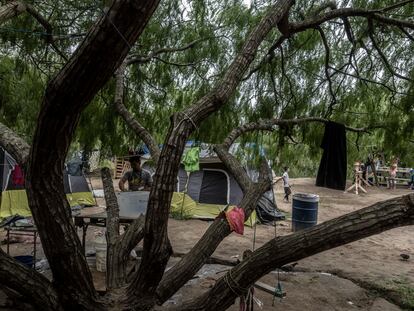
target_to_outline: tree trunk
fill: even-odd
[[[38,272],[21,264],[6,254],[0,248],[0,284],[4,285],[7,284],[7,287],[17,292],[25,297],[33,305],[39,310],[55,311],[62,310],[57,294],[53,287],[51,282]]]
[[[113,185],[111,174],[109,168],[105,167],[101,171],[103,185],[105,197],[107,214],[106,227],[107,252],[106,273],[106,283],[107,289],[118,288],[123,285],[126,279],[126,263],[119,256],[119,252],[116,246],[119,238],[119,208]]]
[[[185,145],[186,140],[193,128],[192,122],[186,122],[185,117],[180,114],[176,114],[172,119],[169,131],[160,156],[154,178],[153,185],[151,189],[146,216],[144,238],[143,255],[141,263],[136,277],[128,288],[128,292],[130,297],[130,301],[137,301],[137,297],[144,306],[152,306],[156,303],[155,296],[155,291],[164,273],[166,265],[172,253],[172,249],[167,232],[168,221],[170,204],[175,184],[181,158]]]
[[[92,278],[75,229],[70,216],[70,208],[64,192],[63,181],[63,169],[65,158],[81,113],[100,88],[106,83],[145,27],[147,22],[158,4],[156,0],[142,2],[132,1],[116,1],[109,10],[92,29],[74,55],[65,66],[49,84],[46,90],[40,113],[31,151],[26,186],[30,207],[39,232],[43,247],[53,273],[54,285],[66,310],[96,310],[100,305],[92,282]]]
[[[180,261],[169,270],[165,274],[157,289],[157,303],[162,304],[172,296],[177,291],[205,264],[221,242],[226,237],[232,232],[228,223],[224,218],[216,218],[214,222],[209,227],[202,237],[190,251]],[[254,184],[244,196],[240,205],[245,211],[245,221],[249,218],[263,192],[267,190],[270,185],[266,183]]]
[[[29,155],[30,150],[30,146],[21,138],[17,135],[10,129],[1,123],[0,124],[0,142],[1,146],[5,148],[20,165],[25,166],[27,160]]]
[[[413,194],[381,202],[343,216],[328,221],[311,228],[285,236],[275,238],[258,249],[246,260],[240,263],[216,283],[212,290],[198,298],[173,310],[189,311],[214,310],[218,311],[225,310],[232,304],[237,296],[244,294],[253,283],[272,270],[291,262],[299,260],[335,247],[345,244],[394,228],[414,224],[414,194]]]

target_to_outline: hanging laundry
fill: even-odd
[[[346,185],[347,165],[347,153],[346,132],[345,125],[334,122],[329,122],[325,124],[325,130],[321,146],[324,150],[317,175],[316,186],[325,187],[333,189],[344,190]]]
[[[199,171],[199,161],[200,147],[192,147],[185,153],[183,157],[182,162],[184,164],[186,172],[190,172]]]
[[[14,169],[12,172],[12,182],[14,187],[16,187],[20,188],[20,186],[23,187],[25,183],[23,170],[22,170],[20,166],[16,164]]]

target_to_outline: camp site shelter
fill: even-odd
[[[21,169],[18,164],[7,151],[0,146],[0,194],[1,198],[0,209],[0,219],[15,215],[30,216],[31,214],[28,204],[27,196],[24,187],[24,177]],[[64,188],[68,201],[71,206],[82,205],[95,205],[95,201],[89,187],[88,183],[83,175],[75,176],[68,174],[65,169],[64,176]]]
[[[183,214],[189,218],[210,219],[214,219],[218,214],[229,206],[238,206],[241,202],[243,198],[243,194],[242,190],[232,174],[225,166],[208,144],[201,144],[199,156],[199,170],[189,173],[185,171],[183,164],[180,165],[174,194],[171,205],[171,212],[174,214]],[[271,222],[276,219],[284,218],[282,214],[278,212],[274,199],[273,191],[269,189],[260,199],[257,204],[256,211],[253,215],[251,221],[255,221],[256,213],[260,221],[264,223]],[[150,156],[149,153],[142,155],[142,167],[153,174],[155,169],[150,165]],[[256,169],[249,167],[246,162],[245,169],[250,178],[254,181],[258,180],[259,173]],[[233,144],[229,151],[234,155],[240,151],[240,144]],[[192,146],[193,142],[187,142],[184,153],[188,151]],[[268,166],[270,176],[273,176],[270,166]]]

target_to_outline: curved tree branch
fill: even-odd
[[[175,309],[183,311],[192,311],[211,310],[224,311],[233,303],[236,297],[242,294],[257,280],[274,269],[282,266],[290,262],[296,261],[335,247],[343,245],[396,227],[414,225],[414,194],[400,197],[381,202],[320,224],[311,228],[288,235],[274,238],[252,253],[250,257],[239,264],[218,281],[210,291],[198,298]]]
[[[295,22],[290,24],[290,29],[291,33],[295,33],[314,28],[320,25],[325,22],[335,19],[339,18],[352,17],[363,17],[368,18],[379,21],[381,23],[389,25],[398,26],[414,29],[414,22],[386,17],[380,14],[381,9],[375,10],[364,9],[354,8],[341,8],[339,9],[332,10],[325,13],[312,18],[307,19],[301,22]]]
[[[133,116],[127,109],[123,102],[124,84],[125,64],[124,62],[118,69],[116,73],[116,79],[115,98],[114,102],[115,108],[118,113],[135,133],[136,135],[142,139],[149,149],[152,157],[157,164],[160,154],[160,150],[155,140],[152,136]]]
[[[271,131],[275,131],[275,126],[285,126],[296,125],[310,122],[314,122],[327,123],[331,121],[325,118],[315,117],[305,117],[307,118],[289,119],[271,119],[263,120],[246,124],[234,129],[228,136],[225,140],[224,143],[225,146],[231,146],[238,137],[243,134],[247,132],[259,130]],[[381,127],[382,126],[376,126],[364,128],[356,128],[345,126],[346,130],[354,132],[368,132],[368,130]]]
[[[217,110],[226,103],[237,87],[242,79],[244,74],[254,59],[256,55],[259,46],[267,35],[282,19],[288,12],[294,1],[292,0],[279,0],[276,4],[271,7],[269,11],[262,19],[257,26],[248,37],[243,47],[226,71],[225,75],[216,85],[211,92],[199,100],[185,111],[189,118],[194,124],[198,125],[208,116]]]
[[[230,97],[234,92],[239,84],[241,79],[256,55],[258,47],[267,35],[278,23],[287,12],[293,4],[294,0],[278,0],[248,37],[245,44],[226,71],[224,76],[209,93],[184,111],[174,114],[171,120],[171,124],[159,159],[149,200],[146,219],[143,258],[137,276],[128,289],[128,294],[132,303],[135,297],[141,297],[147,300],[149,305],[155,302],[153,294],[164,273],[165,268],[172,251],[167,232],[167,227],[170,204],[181,156],[185,147],[185,143],[191,132],[195,130],[200,123],[211,114],[218,110]],[[153,273],[150,278],[148,270]]]
[[[13,131],[2,123],[0,123],[0,145],[9,152],[12,156],[20,165],[25,166],[29,155],[30,150],[30,146],[21,138]]]
[[[157,289],[157,303],[162,304],[186,283],[209,259],[223,239],[231,233],[231,229],[226,220],[222,217],[218,217],[209,227],[202,237],[190,251],[179,262],[166,272]],[[248,185],[247,189],[243,189],[244,195],[239,207],[244,208],[245,216],[245,220],[247,220],[256,206],[257,202],[264,192],[268,190],[271,185],[271,180],[266,162],[264,159],[261,163],[259,179],[258,183],[254,183],[250,179],[245,181]],[[222,145],[219,149],[221,153],[220,157],[227,168],[233,172],[243,171],[245,175],[247,175],[239,163],[230,157]],[[235,176],[238,183],[240,179]]]

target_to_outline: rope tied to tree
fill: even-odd
[[[242,296],[243,296],[249,291],[250,287],[248,288],[241,287],[236,280],[232,277],[231,270],[229,270],[228,273],[226,273],[223,279],[232,292],[239,297]]]

